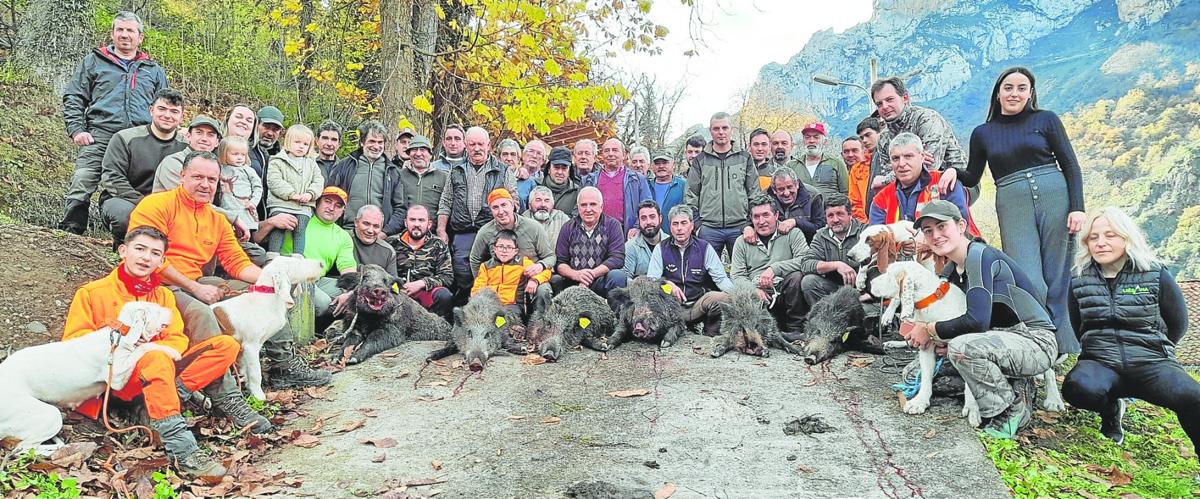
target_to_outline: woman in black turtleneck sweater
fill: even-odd
[[[978,186],[986,164],[990,169],[997,186],[996,205],[1003,251],[1016,261],[1039,289],[1056,328],[1059,350],[1062,354],[1079,352],[1080,346],[1072,331],[1067,305],[1070,288],[1069,256],[1071,235],[1079,231],[1085,217],[1081,172],[1069,139],[1059,118],[1053,112],[1038,109],[1034,75],[1024,67],[1005,70],[997,79],[991,95],[987,121],[974,129],[970,141],[969,161],[965,171],[947,172],[968,187]]]

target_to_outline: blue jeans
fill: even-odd
[[[622,269],[610,270],[610,271],[604,275],[594,280],[589,287],[593,291],[600,296],[607,299],[608,293],[613,289],[626,287],[628,281],[628,277]],[[580,283],[557,274],[554,274],[550,280],[550,284],[554,294],[557,294],[567,287],[580,284]]]
[[[727,248],[731,259],[734,244],[737,239],[742,236],[743,226],[720,228],[715,228],[702,225],[697,236],[711,245],[719,257],[722,255],[722,251]]]
[[[464,233],[455,233],[451,239],[452,263],[455,287],[457,288],[456,292],[461,300],[468,295],[473,283],[473,271],[470,267],[470,254],[477,232],[466,232]]]
[[[1067,306],[1070,289],[1070,269],[1071,237],[1067,230],[1068,198],[1065,178],[1055,165],[1044,165],[1010,174],[996,181],[996,206],[1003,252],[1015,260],[1037,289],[1038,297],[1047,308],[1056,329],[1056,338],[1060,353],[1079,353],[1080,345],[1071,326]]]

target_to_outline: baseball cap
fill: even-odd
[[[673,156],[664,150],[660,150],[653,156],[652,161],[666,160],[669,161],[673,159]]]
[[[396,137],[398,139],[406,135],[411,137],[415,137],[416,135],[414,131],[411,127],[405,127],[400,129]]]
[[[262,123],[268,123],[277,125],[283,128],[283,121],[284,117],[282,112],[277,107],[271,106],[264,106],[258,110],[257,115],[258,120]]]
[[[335,186],[330,186],[325,188],[322,192],[320,197],[330,196],[334,196],[340,199],[344,204],[348,202],[348,196],[345,191]]]
[[[801,133],[802,134],[809,131],[813,131],[817,132],[822,135],[828,135],[824,124],[820,123],[808,123],[802,128]]]
[[[188,126],[188,131],[198,126],[206,125],[210,127],[215,131],[219,138],[222,138],[224,134],[221,124],[213,118],[205,115],[196,115],[190,122]]]
[[[572,163],[572,154],[569,148],[559,146],[552,149],[549,155],[549,163],[551,166],[558,165],[565,165],[570,166]]]
[[[414,134],[412,140],[407,146],[406,151],[410,151],[417,148],[424,148],[428,149],[432,152],[432,148],[428,138],[422,135],[418,135]]]
[[[920,211],[920,216],[915,222],[915,226],[919,228],[924,219],[929,218],[940,221],[959,220],[963,219],[961,212],[958,207],[949,201],[939,199],[927,202]]]

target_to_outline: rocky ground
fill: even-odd
[[[423,356],[438,345],[414,342],[338,374],[327,398],[311,402],[294,426],[313,436],[305,446],[291,445],[268,457],[261,466],[305,478],[296,493],[324,497],[430,496],[447,497],[563,497],[568,491],[582,497],[662,497],[673,489],[675,497],[1005,497],[1009,495],[974,433],[958,415],[959,402],[940,398],[926,416],[903,415],[889,386],[897,378],[876,368],[887,359],[840,355],[826,369],[808,368],[795,358],[779,354],[765,360],[734,354],[715,360],[704,354],[708,339],[692,335],[664,353],[643,344],[624,345],[605,356],[591,351],[574,352],[557,364],[536,364],[522,357],[494,358],[480,375],[468,375],[457,356],[421,369]]]

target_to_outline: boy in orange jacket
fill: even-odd
[[[190,346],[188,337],[183,333],[183,322],[171,291],[160,285],[159,270],[162,266],[168,243],[167,236],[153,227],[139,226],[129,231],[118,252],[123,261],[107,276],[84,285],[76,292],[67,314],[62,341],[78,337],[104,327],[108,320],[116,318],[124,304],[135,301],[144,301],[161,305],[172,312],[172,320],[154,341],[179,352],[183,358],[177,363],[162,352],[153,351],[146,354],[136,363],[130,381],[123,389],[112,392],[111,397],[131,402],[140,395],[150,421],[150,426],[160,437],[167,455],[180,471],[195,476],[223,476],[227,470],[200,448],[181,415],[181,399],[219,379],[236,360],[241,345],[231,336],[219,335]],[[82,403],[75,411],[92,418],[99,416],[102,401],[98,398]]]
[[[520,312],[524,318],[533,310],[525,311],[524,298],[536,294],[538,286],[550,280],[551,274],[549,268],[528,278],[524,277],[524,269],[534,263],[526,256],[519,262],[515,261],[518,253],[517,236],[513,231],[505,229],[498,231],[492,246],[492,258],[480,265],[471,292],[472,297],[485,287],[493,289],[504,306]]]

